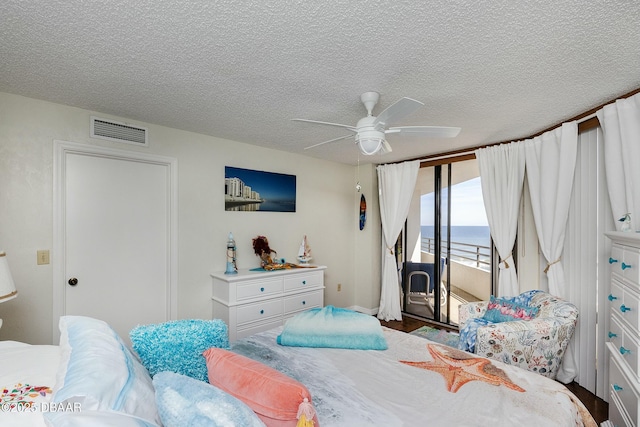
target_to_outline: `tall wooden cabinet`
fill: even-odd
[[[221,272],[211,274],[213,281],[213,318],[223,319],[229,327],[229,340],[233,341],[283,324],[289,318],[306,309],[323,306],[324,284],[324,274],[325,266],[318,266],[311,268],[300,268],[272,271],[254,271],[242,269],[236,274],[228,275]]]
[[[611,266],[609,293],[607,297],[610,308],[610,325],[607,338],[609,381],[609,418],[615,426],[638,426],[638,418],[640,411],[640,250],[640,233],[628,232],[610,232],[605,234],[612,240],[612,247],[608,261]]]

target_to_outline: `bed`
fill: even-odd
[[[595,422],[581,402],[560,383],[500,362],[478,357],[416,336],[381,327],[380,331],[386,343],[387,350],[366,350],[279,345],[277,341],[284,331],[280,327],[234,342],[224,350],[275,370],[287,377],[304,385],[309,393],[320,425],[324,427],[382,426],[386,427],[423,425],[438,426],[596,426]],[[104,345],[103,338],[113,339],[114,331],[96,331],[82,322],[74,326],[80,332],[62,342],[67,334],[62,332],[60,346],[29,345],[15,342],[0,342],[0,384],[3,388],[0,425],[5,426],[160,426],[165,420],[162,416],[164,405],[157,382],[162,375],[156,375],[153,380],[134,352],[128,349],[115,337],[116,345]],[[180,415],[197,407],[217,412],[227,407],[192,393],[200,386],[206,393],[215,387],[189,376],[191,395],[179,409]],[[175,387],[170,394],[163,394],[172,405],[180,400]],[[216,402],[222,402],[224,393],[217,389]],[[72,371],[77,370],[78,383],[73,384]],[[120,358],[124,361],[121,367],[114,361]],[[212,423],[198,425],[225,425]]]

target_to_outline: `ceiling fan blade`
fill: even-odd
[[[343,136],[326,141],[318,143],[308,147],[304,148],[304,150],[310,149],[322,145],[329,143],[338,141],[340,140],[349,138],[355,136],[353,135],[345,135],[347,136]]]
[[[392,149],[389,143],[385,140],[383,140],[382,147],[380,151],[380,154],[386,154],[392,152]]]
[[[462,128],[456,127],[428,126],[404,126],[400,127],[392,127],[385,131],[385,134],[395,134],[401,136],[421,136],[433,138],[452,138],[457,136],[460,132]]]
[[[356,132],[356,128],[354,126],[342,124],[327,122],[313,120],[301,119],[291,119],[292,121],[296,121],[309,123],[327,125],[344,128],[348,129],[354,132]]]
[[[396,123],[412,113],[424,105],[422,102],[405,97],[388,107],[377,116],[376,123],[382,123],[385,127],[393,123]]]

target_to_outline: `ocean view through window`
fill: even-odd
[[[406,227],[405,250],[399,267],[403,283],[403,311],[415,315],[453,326],[457,325],[459,305],[469,301],[488,300],[492,289],[492,243],[482,195],[482,190],[477,161],[475,159],[433,166],[421,167]],[[428,278],[416,282],[416,270],[426,270]],[[416,292],[423,287],[425,292]],[[441,270],[435,268],[439,263]]]

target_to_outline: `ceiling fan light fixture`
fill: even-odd
[[[375,137],[364,137],[358,138],[357,142],[361,151],[365,155],[371,155],[375,154],[380,151],[385,141],[384,138],[373,136]]]

